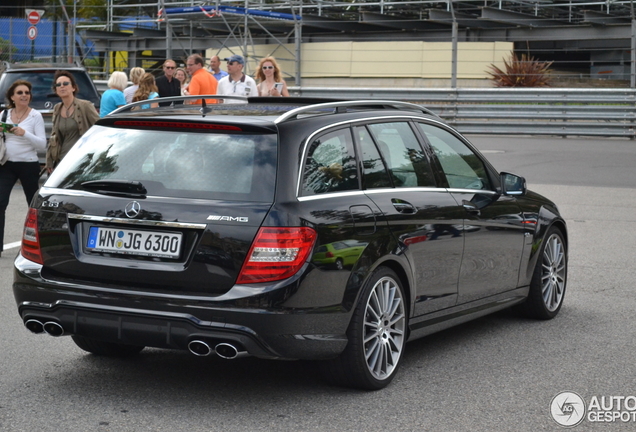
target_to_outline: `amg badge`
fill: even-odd
[[[237,217],[227,216],[209,215],[206,220],[217,221],[224,221],[237,222],[241,222],[245,223],[248,222],[248,217]]]

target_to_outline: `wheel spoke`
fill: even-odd
[[[373,318],[379,321],[381,314],[381,308],[380,306],[378,297],[376,292],[374,291],[369,302],[369,306],[367,309],[367,314],[372,314]]]
[[[374,365],[377,360],[378,354],[380,347],[379,338],[375,338],[371,340],[371,343],[369,347],[367,347],[366,355],[367,361],[370,366],[373,364]]]
[[[553,295],[553,286],[550,280],[544,285],[543,292],[543,296],[544,302],[549,309],[551,306],[551,299]]]

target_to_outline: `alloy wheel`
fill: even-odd
[[[566,272],[565,253],[564,246],[560,237],[556,234],[552,234],[547,241],[543,252],[542,263],[542,273],[541,277],[542,295],[546,308],[551,312],[555,311],[561,303],[565,289],[565,276]]]
[[[370,293],[366,306],[363,330],[363,337],[366,363],[369,371],[375,379],[382,380],[391,375],[398,365],[405,342],[405,331],[406,321],[404,303],[400,289],[396,282],[390,277],[384,277],[377,281]]]

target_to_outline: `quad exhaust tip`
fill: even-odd
[[[188,347],[189,351],[193,354],[197,356],[208,356],[213,352],[211,347],[206,343],[202,341],[198,340],[194,340],[188,343]]]
[[[24,322],[25,327],[33,333],[36,334],[40,334],[45,333],[52,336],[57,337],[65,335],[64,329],[59,323],[52,321],[47,321],[43,323],[43,320],[35,319],[29,319]]]
[[[215,346],[215,351],[218,356],[225,359],[234,359],[238,357],[239,351],[235,346],[228,343],[220,343]]]
[[[52,336],[57,337],[64,335],[64,331],[63,327],[59,324],[55,322],[51,321],[44,323],[43,328],[46,333]]]
[[[40,334],[44,333],[44,326],[42,322],[38,320],[34,319],[29,319],[24,322],[25,327],[30,331],[35,334]]]
[[[248,355],[247,351],[241,351],[233,344],[225,342],[219,343],[212,349],[208,343],[200,340],[194,340],[188,343],[188,350],[193,354],[197,356],[207,356],[214,353],[224,359],[234,359]]]

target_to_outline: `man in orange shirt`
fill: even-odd
[[[211,73],[204,68],[204,60],[199,54],[193,54],[188,57],[186,63],[187,69],[191,76],[191,79],[188,88],[188,93],[191,95],[213,95],[217,93],[217,81]],[[206,99],[206,103],[217,103],[217,100],[213,99]],[[193,104],[201,104],[201,99],[190,102]]]

